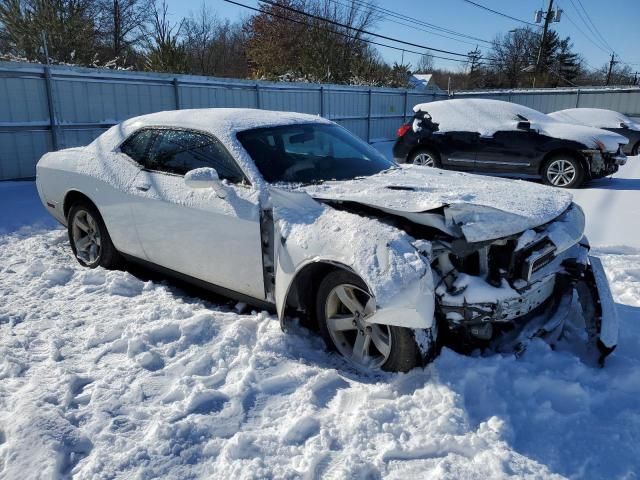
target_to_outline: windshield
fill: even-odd
[[[376,150],[337,125],[325,124],[297,124],[248,130],[238,133],[237,137],[252,158],[265,180],[271,183],[312,183],[330,180],[346,180],[358,177],[374,175],[395,165]]]

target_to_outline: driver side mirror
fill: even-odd
[[[528,131],[531,129],[531,125],[529,121],[519,121],[517,124],[516,128],[519,130]]]
[[[215,191],[217,195],[223,198],[226,196],[226,192],[215,168],[205,167],[203,168],[197,168],[186,173],[184,177],[185,184],[190,188],[194,189],[211,188]]]

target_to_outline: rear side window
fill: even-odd
[[[145,165],[150,142],[153,139],[154,133],[151,129],[145,129],[135,133],[124,142],[120,148],[121,152],[125,154],[141,165]]]
[[[157,135],[149,152],[145,167],[152,170],[182,175],[195,168],[210,167],[216,169],[220,178],[235,183],[243,182],[244,175],[233,159],[220,142],[208,135],[184,130],[163,129],[157,131]]]

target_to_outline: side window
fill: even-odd
[[[245,177],[231,156],[217,140],[207,135],[189,131],[164,129],[159,131],[150,151],[145,165],[148,169],[183,175],[193,169],[204,167],[211,167],[215,169],[221,179],[225,179],[233,183],[240,183]]]
[[[120,147],[121,152],[125,154],[141,165],[145,165],[146,163],[149,144],[155,134],[152,130],[146,129],[137,132],[130,136]]]

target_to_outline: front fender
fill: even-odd
[[[370,318],[370,322],[413,328],[432,328],[435,305],[433,279],[428,260],[418,252],[412,244],[413,238],[402,231],[374,219],[335,209],[314,200],[306,193],[276,190],[271,193],[274,223],[275,279],[275,298],[278,314],[282,323],[288,295],[297,275],[311,263],[322,262],[352,271],[363,280],[376,300],[377,312]]]

